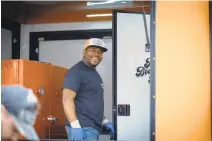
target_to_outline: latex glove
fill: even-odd
[[[83,129],[81,128],[71,128],[71,140],[84,140],[84,136]]]
[[[77,120],[71,123],[71,125],[72,129],[71,127],[71,140],[83,140],[84,138],[84,134],[83,130],[80,125],[78,120]]]
[[[110,137],[113,138],[115,131],[112,123],[110,122],[106,119],[105,118],[103,122],[103,126],[107,131],[108,129],[110,133]]]

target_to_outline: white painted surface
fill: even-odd
[[[69,23],[51,24],[27,24],[21,25],[21,42],[20,53],[20,57],[24,59],[29,59],[29,34],[30,32],[47,31],[59,31],[76,30],[82,30],[99,29],[112,29],[112,21],[103,21],[99,22],[81,22]]]
[[[146,63],[146,59],[150,57],[150,52],[146,52],[145,49],[146,40],[144,24],[143,16],[142,14],[122,13],[118,13],[117,16],[117,104],[130,104],[130,116],[117,116],[117,134],[118,132],[117,140],[131,140],[150,141],[150,83],[148,82],[149,78],[149,74],[142,77],[137,77],[136,75],[138,66],[142,66]],[[150,25],[150,17],[148,14],[146,17],[148,29]],[[146,69],[150,71],[150,67]]]
[[[1,29],[1,60],[11,59],[12,57],[12,32],[9,30],[2,28]]]

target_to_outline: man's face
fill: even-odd
[[[1,106],[1,137],[2,141],[16,141],[17,139],[18,133],[11,117],[8,113],[4,107],[5,106]]]
[[[86,49],[84,53],[84,58],[86,62],[87,63],[89,63],[87,64],[93,67],[95,67],[101,62],[103,55],[103,51],[101,49],[93,47],[90,47]]]

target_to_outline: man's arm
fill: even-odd
[[[63,93],[62,100],[64,111],[65,114],[69,122],[73,128],[81,128],[81,127],[78,120],[76,115],[75,108],[74,100],[76,96],[79,89],[80,89],[80,85],[81,83],[80,78],[77,72],[75,70],[73,71],[69,71],[65,76],[63,84]]]
[[[62,100],[65,114],[69,122],[71,123],[77,120],[76,114],[75,111],[74,98],[75,100],[76,93],[70,89],[63,89],[63,95]]]

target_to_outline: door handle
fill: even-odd
[[[58,120],[60,119],[55,117],[50,116],[48,117],[47,118],[47,119],[51,124],[57,121]]]

